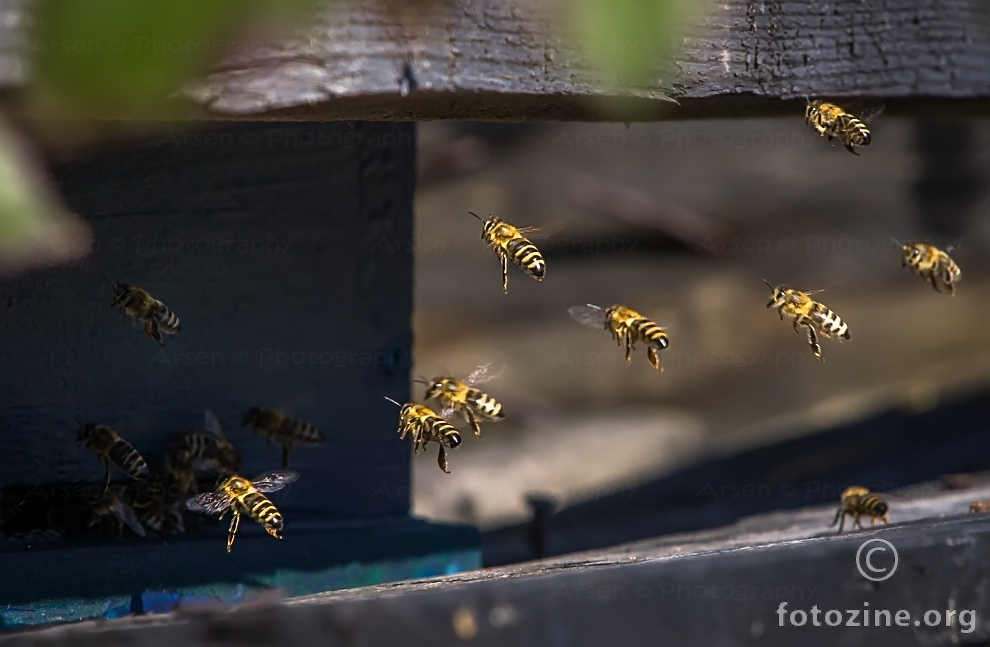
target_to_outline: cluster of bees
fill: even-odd
[[[412,436],[415,454],[430,441],[440,445],[438,460],[441,470],[448,474],[446,451],[461,445],[461,434],[445,419],[452,413],[457,412],[467,419],[476,435],[480,436],[479,419],[493,420],[502,418],[502,406],[492,397],[476,388],[479,373],[488,369],[484,365],[464,382],[448,376],[422,382],[428,386],[425,397],[445,408],[439,413],[424,404],[408,403],[400,406],[399,439]],[[620,347],[624,345],[626,362],[630,364],[636,343],[645,344],[650,365],[661,372],[660,352],[669,346],[668,332],[650,318],[625,305],[615,304],[607,307],[587,303],[570,307],[567,314],[584,327],[607,330]],[[796,333],[805,331],[813,356],[824,362],[819,338],[850,340],[849,326],[832,310],[810,296],[823,290],[804,291],[785,285],[775,286],[764,280],[772,293],[766,307],[778,310],[781,320],[790,319]],[[482,218],[473,212],[468,213],[482,222],[482,238],[494,251],[500,263],[503,293],[507,294],[508,266],[510,260],[535,281],[542,281],[546,275],[546,263],[538,248],[527,236],[540,230],[535,227],[518,228],[494,216]],[[864,121],[880,115],[883,105],[868,106],[861,119],[832,103],[816,100],[807,102],[804,119],[822,136],[839,140],[852,154],[859,155],[854,148],[871,145],[872,137]],[[899,243],[902,248],[902,267],[910,267],[938,291],[940,283],[954,296],[956,283],[961,277],[961,270],[945,251],[924,242]],[[855,509],[879,510],[874,494],[855,493],[842,499]]]

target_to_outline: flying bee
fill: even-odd
[[[266,435],[269,444],[274,441],[283,445],[282,470],[288,467],[289,458],[293,452],[295,443],[311,445],[317,445],[325,440],[325,435],[311,424],[287,417],[275,409],[252,407],[246,412],[241,425],[252,427],[254,432]]]
[[[188,489],[195,492],[196,487],[194,475],[196,471],[210,471],[225,476],[234,474],[241,468],[242,460],[237,450],[227,438],[220,422],[211,410],[207,410],[204,415],[204,423],[208,434],[194,433],[185,434],[169,445],[166,455],[166,469],[176,480],[188,484]]]
[[[862,528],[860,518],[864,516],[871,518],[871,526],[876,525],[877,521],[887,525],[888,503],[879,495],[871,492],[866,488],[859,486],[852,486],[842,492],[838,509],[835,518],[830,527],[839,523],[839,534],[842,531],[846,515],[852,516],[857,527]]]
[[[636,342],[642,341],[647,347],[647,356],[650,363],[655,369],[663,371],[659,359],[659,351],[668,348],[669,342],[667,334],[663,328],[635,310],[621,305],[615,305],[605,308],[591,304],[573,306],[567,310],[572,319],[585,326],[608,330],[620,346],[625,342],[626,360],[629,365]]]
[[[124,439],[114,430],[106,426],[93,423],[87,423],[80,426],[76,441],[83,443],[86,448],[97,454],[105,467],[104,486],[105,492],[109,486],[109,472],[111,463],[117,467],[133,480],[144,480],[150,475],[148,464],[135,447]]]
[[[400,422],[398,430],[400,441],[410,434],[414,442],[414,454],[418,454],[420,447],[425,449],[429,442],[435,442],[439,445],[438,458],[438,463],[442,471],[449,474],[447,467],[446,449],[453,449],[460,445],[462,441],[460,433],[446,420],[431,409],[421,404],[409,403],[402,405],[389,397],[384,398],[400,407]]]
[[[426,400],[434,400],[443,407],[440,415],[445,418],[456,412],[460,413],[470,424],[475,435],[481,438],[480,420],[495,422],[504,418],[502,404],[473,385],[483,384],[498,376],[488,376],[490,363],[479,367],[463,381],[450,377],[436,377],[431,380],[420,378],[415,381],[427,385],[425,396]]]
[[[121,283],[114,283],[104,276],[114,289],[114,299],[111,304],[111,308],[119,305],[123,314],[132,318],[135,322],[144,324],[144,329],[147,336],[164,346],[162,334],[174,335],[181,330],[180,318],[160,301],[151,296],[147,291],[132,285]]]
[[[951,295],[955,294],[954,283],[961,279],[961,271],[958,265],[951,259],[947,253],[930,244],[915,242],[911,242],[902,245],[902,267],[911,267],[924,279],[928,280],[936,291],[941,292],[938,283],[939,279],[945,286]]]
[[[120,487],[106,489],[95,501],[91,502],[91,517],[88,527],[92,528],[99,525],[112,518],[116,521],[118,536],[122,535],[124,524],[136,534],[141,537],[146,537],[146,531],[139,521],[133,508],[124,501],[124,488]]]
[[[857,156],[854,146],[865,147],[871,144],[872,136],[865,123],[881,114],[884,108],[883,104],[874,104],[866,106],[861,110],[859,118],[835,104],[821,100],[807,102],[805,110],[806,123],[812,126],[820,136],[827,136],[828,140],[838,139],[848,151]]]
[[[210,514],[221,513],[220,520],[224,517],[229,509],[233,515],[229,529],[227,543],[227,553],[231,552],[242,513],[259,523],[268,534],[278,539],[282,538],[280,534],[284,526],[283,516],[264,494],[279,490],[298,479],[298,473],[290,471],[272,471],[263,474],[250,481],[242,477],[235,475],[226,478],[218,486],[216,491],[202,494],[191,498],[185,504],[189,510]]]
[[[527,274],[537,281],[542,281],[546,272],[546,264],[542,255],[535,245],[522,234],[533,233],[539,230],[534,227],[517,228],[498,218],[490,215],[486,220],[472,212],[468,213],[483,222],[482,239],[492,247],[500,262],[502,274],[502,282],[503,292],[507,294],[508,263],[509,259]]]
[[[785,316],[792,317],[794,330],[799,333],[801,325],[807,329],[808,341],[814,355],[818,360],[823,361],[818,335],[828,339],[833,335],[840,339],[849,340],[850,336],[848,326],[841,318],[823,304],[812,299],[809,295],[822,291],[803,292],[783,285],[775,287],[764,279],[764,281],[772,291],[772,296],[766,307],[772,307],[778,310],[782,321]]]

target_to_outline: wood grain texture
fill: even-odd
[[[682,535],[544,561],[409,582],[335,592],[267,605],[62,626],[0,638],[0,645],[140,645],[144,647],[163,645],[352,645],[548,645],[654,644],[659,636],[673,644],[743,645],[758,639],[764,645],[835,645],[837,633],[847,645],[873,645],[878,634],[894,636],[889,644],[949,643],[953,630],[960,644],[982,644],[990,622],[979,614],[987,604],[981,562],[990,542],[990,523],[985,515],[968,515],[968,501],[990,495],[987,485],[963,492],[904,496],[890,514],[893,526],[839,535],[828,529],[835,507],[822,506],[747,519],[731,527],[690,535]],[[920,620],[928,609],[940,609],[940,628],[915,625],[832,630],[778,625],[777,608],[784,601],[793,610],[864,609],[904,609]],[[871,584],[856,571],[856,550],[870,538],[884,538],[898,550],[898,567],[888,581]],[[978,610],[972,630],[963,634],[944,625],[945,609]],[[874,566],[887,567],[882,561],[883,554],[873,555]]]
[[[96,244],[82,263],[18,277],[1,286],[6,372],[0,380],[0,484],[38,485],[99,480],[103,471],[96,458],[75,442],[76,419],[105,423],[121,431],[155,467],[162,464],[164,447],[173,434],[203,427],[203,411],[213,408],[245,458],[243,473],[249,477],[280,466],[280,450],[240,426],[243,407],[272,406],[318,427],[327,437],[320,447],[297,446],[291,465],[302,477],[277,496],[289,524],[304,525],[407,515],[410,445],[397,440],[397,409],[382,398],[406,399],[411,361],[412,257],[409,245],[381,245],[380,241],[411,239],[415,144],[412,124],[358,124],[354,130],[342,124],[248,124],[197,132],[173,130],[151,141],[120,147],[58,166],[53,172],[69,206],[92,224]],[[183,330],[160,347],[111,305],[112,289],[100,275],[145,288],[179,315]]]
[[[807,96],[878,97],[887,100],[894,112],[915,113],[935,103],[942,109],[964,109],[959,101],[984,99],[971,110],[986,114],[990,90],[990,20],[967,0],[833,0],[816,2],[732,0],[709,4],[683,31],[682,49],[671,59],[659,63],[654,84],[613,90],[610,80],[594,70],[585,55],[589,47],[637,47],[636,43],[602,43],[579,46],[565,36],[560,14],[543,3],[453,0],[435,3],[428,9],[394,9],[386,5],[345,0],[324,4],[298,32],[282,40],[225,41],[221,52],[229,53],[209,77],[187,88],[184,94],[207,111],[199,116],[348,119],[602,120],[603,115],[589,99],[620,99],[612,116],[633,119],[703,117],[793,113],[796,107],[779,101]],[[3,0],[0,11],[0,83],[9,86],[25,82],[25,0]],[[408,97],[401,92],[407,65],[411,76]]]

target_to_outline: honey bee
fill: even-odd
[[[973,501],[970,505],[970,513],[980,513],[990,511],[990,501]]]
[[[88,423],[80,426],[77,438],[77,442],[82,442],[87,449],[96,453],[101,460],[105,468],[104,483],[104,492],[109,488],[109,472],[111,463],[117,467],[133,480],[144,480],[150,475],[148,464],[135,447],[124,439],[114,430],[106,426],[93,423]]]
[[[189,510],[210,514],[221,513],[220,520],[224,517],[229,509],[233,515],[229,529],[227,543],[227,553],[231,552],[242,513],[259,523],[268,534],[278,539],[282,538],[280,534],[284,526],[283,516],[264,494],[280,490],[298,479],[298,473],[290,471],[272,471],[263,474],[250,481],[242,477],[235,475],[226,478],[218,486],[216,491],[202,494],[191,498],[185,504]]]
[[[650,363],[655,369],[663,371],[659,361],[659,351],[668,348],[669,342],[667,334],[663,328],[635,310],[621,305],[613,305],[605,309],[593,304],[573,306],[567,310],[572,319],[585,326],[608,330],[620,346],[625,342],[626,358],[627,364],[631,363],[632,352],[637,342],[641,341],[647,345],[647,356]]]
[[[940,279],[951,295],[955,295],[954,283],[961,279],[961,270],[946,252],[926,243],[913,242],[902,245],[903,258],[902,267],[911,267],[924,279],[928,280],[936,291],[941,292],[938,283]]]
[[[764,279],[764,281],[772,291],[772,296],[766,307],[778,309],[782,321],[785,316],[793,317],[794,332],[800,332],[800,326],[804,326],[807,330],[809,344],[816,358],[823,362],[818,335],[828,339],[833,335],[840,339],[850,340],[848,325],[840,318],[823,304],[813,300],[809,295],[822,291],[803,292],[783,285],[775,287]]]
[[[420,447],[425,449],[429,442],[435,442],[439,445],[438,458],[438,463],[442,471],[449,474],[447,467],[446,449],[453,449],[460,445],[462,440],[459,432],[442,417],[424,405],[412,403],[401,405],[396,401],[386,397],[385,399],[400,407],[400,423],[398,431],[402,441],[408,434],[414,439],[414,454],[418,454]]]
[[[123,487],[116,487],[105,490],[101,496],[91,503],[91,517],[88,527],[92,528],[101,524],[110,519],[115,519],[119,536],[122,535],[124,524],[140,537],[145,537],[146,533],[144,528],[137,519],[134,509],[123,500],[125,493]]]
[[[819,100],[807,102],[805,113],[806,123],[812,126],[820,136],[827,136],[828,140],[838,139],[848,151],[857,156],[854,146],[864,147],[870,145],[872,138],[869,130],[864,122],[879,115],[884,109],[883,104],[875,104],[864,108],[860,113],[862,117],[858,118],[835,104]]]
[[[285,416],[276,409],[252,407],[246,412],[241,425],[252,427],[254,432],[266,435],[269,444],[273,441],[282,444],[283,448],[282,461],[282,470],[288,467],[289,458],[293,452],[295,443],[314,445],[321,443],[325,438],[324,434],[309,423],[299,421]]]
[[[119,305],[123,314],[132,318],[135,322],[144,324],[144,329],[147,336],[164,346],[162,334],[174,335],[181,330],[180,318],[160,301],[151,296],[147,291],[132,285],[121,283],[115,283],[104,277],[114,288],[114,299],[111,304],[111,308]]]
[[[450,377],[438,377],[428,380],[421,378],[415,381],[427,385],[425,396],[426,400],[434,400],[442,406],[441,416],[445,418],[456,412],[460,413],[470,424],[476,437],[482,437],[479,419],[494,422],[504,418],[502,405],[489,395],[474,387],[474,385],[483,384],[497,377],[487,375],[490,363],[479,367],[463,381]]]
[[[186,484],[190,491],[196,492],[195,471],[212,471],[224,476],[236,473],[241,468],[242,460],[237,450],[227,438],[220,422],[211,410],[207,410],[204,415],[204,424],[208,434],[192,433],[185,434],[169,445],[166,455],[166,469],[177,481]]]
[[[842,531],[846,515],[852,516],[857,527],[862,528],[860,518],[866,516],[871,518],[871,527],[879,521],[884,524],[888,523],[887,515],[888,511],[888,505],[880,495],[871,492],[866,488],[859,486],[852,486],[843,491],[841,495],[839,508],[830,527],[839,523],[839,534]]]
[[[494,250],[500,262],[502,274],[502,282],[503,292],[507,294],[508,259],[510,259],[521,269],[535,280],[540,281],[545,277],[546,269],[546,264],[542,255],[535,245],[527,238],[523,234],[535,232],[538,228],[532,227],[517,228],[496,217],[490,215],[486,220],[472,212],[468,213],[483,222],[482,239],[488,243]]]
[[[182,511],[188,490],[188,482],[178,480],[167,474],[154,473],[145,484],[140,485],[135,494],[133,506],[145,527],[157,533],[184,533],[185,529]]]

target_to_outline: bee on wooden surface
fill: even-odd
[[[111,303],[111,307],[119,306],[123,314],[130,317],[136,322],[144,325],[144,329],[147,336],[164,346],[162,334],[174,335],[181,330],[180,318],[160,301],[151,296],[147,291],[132,285],[121,283],[114,283],[104,276],[114,289],[114,299]]]
[[[144,480],[149,476],[150,471],[147,463],[135,447],[125,440],[114,430],[104,425],[92,423],[81,424],[77,437],[78,442],[82,442],[86,448],[97,454],[105,467],[104,486],[104,492],[109,486],[109,472],[111,463],[117,467],[133,480]]]
[[[486,220],[472,212],[468,213],[483,222],[482,239],[490,245],[495,252],[500,262],[502,274],[502,282],[503,292],[507,294],[508,261],[511,259],[516,265],[535,280],[540,281],[545,277],[546,265],[544,258],[537,248],[524,234],[537,232],[538,228],[532,227],[517,228],[496,217],[490,215]]]
[[[132,504],[142,524],[148,529],[160,534],[165,533],[173,534],[185,532],[183,509],[189,489],[188,481],[184,480],[180,481],[168,474],[154,473],[147,482],[138,487]]]
[[[125,525],[141,538],[146,536],[145,528],[141,525],[133,508],[124,501],[125,494],[125,488],[118,486],[106,490],[96,500],[91,503],[91,517],[88,527],[92,528],[103,524],[111,519],[115,522],[118,536],[122,536]]]
[[[860,519],[864,516],[871,518],[871,527],[879,521],[884,524],[888,524],[888,504],[880,495],[872,493],[866,488],[859,486],[852,486],[842,492],[839,507],[834,520],[830,526],[834,526],[839,523],[839,534],[842,531],[846,515],[852,516],[857,527],[862,528]]]
[[[212,410],[207,410],[204,415],[204,423],[207,434],[189,433],[170,443],[166,453],[166,469],[178,482],[187,483],[190,491],[196,492],[195,474],[198,471],[214,472],[223,476],[235,474],[241,467],[242,459],[234,445],[227,439],[223,427]]]
[[[625,343],[626,358],[627,364],[631,363],[632,353],[637,342],[642,341],[647,347],[647,356],[650,363],[655,369],[663,371],[659,361],[659,351],[668,348],[669,342],[667,334],[662,327],[638,312],[622,305],[615,305],[605,308],[591,304],[573,306],[567,310],[572,319],[585,326],[608,330],[620,346]]]
[[[970,505],[970,513],[980,513],[990,511],[990,501],[973,501]]]
[[[923,279],[928,280],[936,291],[941,292],[938,282],[942,282],[952,296],[956,293],[954,285],[961,277],[961,271],[957,264],[951,259],[947,253],[930,244],[915,242],[911,242],[902,245],[902,267],[912,267]]]
[[[504,418],[502,405],[492,397],[475,387],[497,377],[488,375],[490,363],[479,367],[463,381],[450,377],[436,377],[431,380],[420,378],[415,381],[428,386],[424,398],[435,401],[442,406],[441,416],[445,418],[456,412],[463,416],[469,423],[475,435],[482,438],[480,420],[495,422]]]
[[[793,318],[793,325],[795,332],[800,332],[800,327],[804,326],[807,330],[809,344],[815,357],[823,361],[818,335],[828,339],[833,335],[840,339],[850,340],[848,325],[837,315],[823,304],[812,299],[809,295],[822,291],[803,292],[783,285],[775,287],[764,279],[764,281],[772,291],[772,296],[766,307],[772,307],[778,310],[782,321],[786,315]]]
[[[460,445],[462,441],[460,433],[446,420],[427,406],[414,403],[409,403],[402,405],[390,398],[384,398],[400,407],[400,422],[398,430],[400,441],[410,434],[414,442],[414,454],[418,454],[420,447],[425,450],[429,442],[435,442],[439,445],[438,458],[438,463],[442,471],[449,474],[447,467],[446,449],[453,449]]]
[[[871,134],[865,123],[880,114],[885,107],[881,104],[873,104],[862,107],[859,118],[835,104],[820,100],[807,102],[805,110],[806,123],[812,126],[820,136],[826,136],[829,140],[838,139],[848,151],[855,155],[859,156],[854,147],[864,147],[870,145],[872,138]]]
[[[206,493],[190,498],[185,504],[189,510],[210,514],[221,513],[220,520],[224,517],[229,509],[233,515],[229,529],[227,543],[227,553],[231,551],[239,525],[241,514],[245,515],[259,523],[268,534],[278,539],[282,538],[280,534],[284,525],[283,516],[264,494],[279,490],[298,479],[298,473],[284,470],[267,472],[251,480],[236,475],[228,477],[221,482],[215,492]]]
[[[325,440],[325,435],[311,424],[287,417],[275,409],[252,407],[244,415],[242,425],[252,427],[254,432],[266,436],[269,444],[274,441],[283,445],[282,464],[282,469],[286,469],[295,444],[317,445]]]

